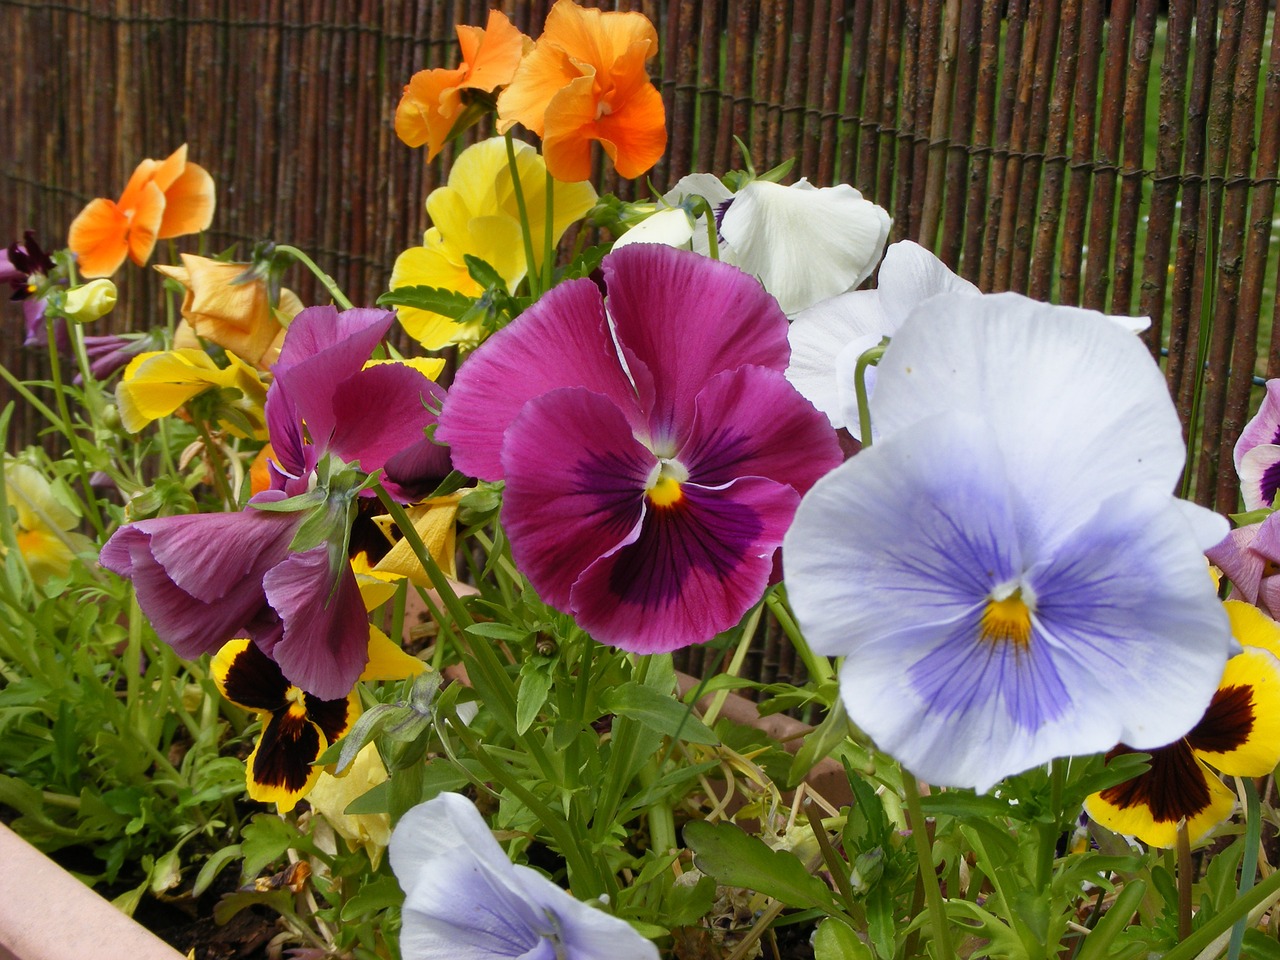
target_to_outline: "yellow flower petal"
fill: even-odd
[[[308,798],[308,802],[353,849],[363,849],[369,858],[372,868],[377,868],[390,840],[391,826],[389,814],[346,814],[346,809],[353,802],[387,779],[388,775],[374,744],[368,744],[361,749],[345,774],[339,778],[322,771]]]
[[[430,555],[449,578],[456,577],[455,555],[456,547],[456,519],[461,493],[454,494],[425,501],[406,510]],[[376,571],[404,576],[419,586],[430,587],[431,583],[408,542],[402,537],[375,567]]]
[[[428,668],[424,662],[405,651],[395,643],[380,629],[370,625],[369,658],[360,679],[367,681],[384,681],[405,679],[425,672]]]
[[[1280,660],[1264,649],[1246,646],[1245,652],[1229,659],[1219,687],[1204,718],[1186,737],[1199,757],[1223,773],[1234,776],[1259,777],[1269,775],[1280,761]]]
[[[1168,848],[1176,844],[1178,824],[1185,815],[1190,840],[1193,844],[1232,814],[1235,796],[1204,763],[1193,756],[1189,749],[1176,765],[1177,789],[1176,803],[1152,807],[1152,791],[1168,790],[1171,784],[1161,775],[1153,776],[1154,770],[1119,786],[1088,797],[1084,807],[1091,818],[1114,832],[1135,837],[1152,846]]]

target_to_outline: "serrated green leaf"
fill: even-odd
[[[788,785],[795,786],[823,759],[848,737],[849,725],[842,701],[837,700],[835,705],[829,712],[821,724],[806,736],[804,742],[794,758],[788,776]]]
[[[465,628],[465,632],[472,635],[509,642],[522,643],[532,632],[526,628],[491,622],[483,622],[470,625]]]
[[[792,907],[820,909],[832,914],[839,909],[830,891],[823,882],[806,871],[805,867],[795,855],[787,851],[773,850],[761,840],[728,823],[713,824],[695,820],[684,827],[684,841],[694,851],[696,867],[725,885],[744,887],[774,898]]]
[[[506,282],[496,269],[483,259],[470,254],[464,254],[463,258],[470,277],[484,289],[498,288],[506,292]]]
[[[398,287],[381,295],[376,302],[380,306],[404,306],[436,313],[456,320],[465,315],[474,306],[474,300],[456,291],[424,285]]]

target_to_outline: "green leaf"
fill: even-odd
[[[241,856],[242,849],[240,844],[234,844],[222,848],[211,855],[201,868],[193,885],[192,896],[197,898],[207,890],[221,870],[228,864]]]
[[[241,845],[244,858],[242,877],[247,880],[257,877],[267,865],[284,857],[289,850],[296,848],[303,837],[296,827],[279,817],[267,814],[258,814],[243,828]]]
[[[692,714],[691,710],[672,697],[646,685],[628,682],[606,690],[600,697],[600,704],[606,711],[629,718],[654,731],[692,743],[712,745],[719,743],[715,733]]]
[[[350,816],[359,815],[375,815],[389,812],[390,806],[390,780],[384,780],[349,803],[342,813]]]
[[[808,734],[793,761],[788,776],[788,785],[795,786],[823,759],[848,737],[849,725],[842,701],[837,700],[834,706],[820,725]]]
[[[818,927],[814,936],[813,943],[815,960],[873,960],[874,954],[870,947],[845,923],[834,918],[826,918]]]
[[[723,885],[749,888],[796,908],[817,908],[829,913],[839,912],[839,908],[826,885],[808,872],[798,858],[790,852],[770,849],[763,841],[744,832],[734,824],[722,823],[713,825],[703,821],[694,821],[684,827],[684,841],[695,852],[695,865]]]
[[[404,902],[404,895],[396,878],[392,876],[382,876],[365,885],[342,906],[340,917],[346,923],[377,912],[389,907],[398,906]]]
[[[517,692],[516,717],[516,729],[518,736],[526,733],[546,701],[552,684],[552,669],[553,661],[544,657],[531,657],[524,662],[520,671],[521,680]]]
[[[518,627],[500,623],[484,622],[470,625],[465,628],[465,632],[471,635],[517,643],[523,643],[532,632],[526,628]]]
[[[463,258],[470,277],[486,290],[497,288],[505,292],[507,288],[506,281],[489,263],[480,258],[470,254],[464,254]]]
[[[452,319],[459,319],[473,307],[474,300],[456,291],[424,285],[398,287],[381,295],[376,302],[380,306],[405,306],[443,315]]]

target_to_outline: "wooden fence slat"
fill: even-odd
[[[1010,0],[1006,20],[1005,55],[1003,64],[988,196],[988,208],[985,214],[988,222],[983,239],[981,272],[978,285],[983,291],[992,292],[1002,289],[994,284],[1001,220],[1005,204],[1004,187],[1012,135],[1019,83],[1023,68],[1028,8],[1028,0]]]

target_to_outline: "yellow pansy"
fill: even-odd
[[[258,436],[265,436],[263,413],[267,387],[257,372],[233,354],[228,353],[229,367],[219,368],[203,350],[185,348],[168,351],[141,353],[126,368],[115,392],[122,424],[129,432],[135,433],[154,420],[170,415],[199,394],[211,389],[235,391],[225,397],[227,406],[243,415]],[[244,436],[243,432],[228,420],[221,420],[223,426],[237,436]]]
[[[346,814],[346,807],[389,777],[374,743],[368,743],[360,750],[347,771],[340,778],[323,771],[307,797],[311,807],[329,823],[333,830],[344,838],[352,849],[363,849],[369,858],[371,866],[376,869],[389,843],[391,826],[389,814]]]
[[[4,467],[5,496],[10,508],[10,518],[17,547],[34,582],[41,585],[52,577],[66,577],[76,556],[96,553],[96,546],[89,538],[74,531],[79,519],[76,512],[58,499],[51,484],[42,473],[30,465],[15,461],[7,461]],[[6,545],[0,541],[0,557],[6,552]]]
[[[396,260],[390,282],[390,288],[421,285],[442,288],[475,297],[484,290],[468,273],[464,255],[471,255],[491,264],[512,292],[528,271],[520,224],[520,216],[503,138],[492,138],[462,150],[451,170],[447,185],[432,191],[426,205],[432,225],[425,234],[423,246],[408,249]],[[533,147],[516,141],[516,164],[525,201],[537,269],[547,255],[545,236],[547,173],[543,159]],[[452,343],[474,343],[480,335],[479,323],[459,324],[442,315],[415,308],[399,308],[399,318],[405,329],[427,349],[437,349]],[[590,183],[554,183],[552,239],[556,244],[570,224],[584,215],[595,202],[596,192]]]

